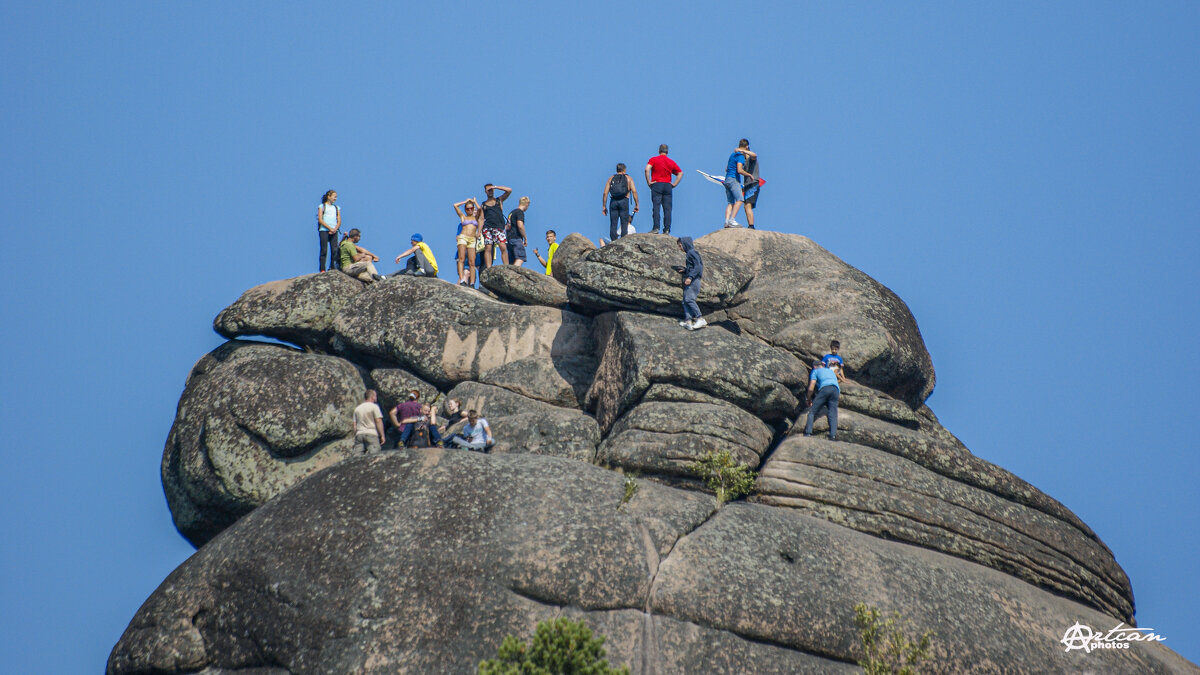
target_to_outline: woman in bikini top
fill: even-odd
[[[456,239],[458,256],[456,261],[459,274],[459,285],[474,285],[477,277],[476,268],[476,252],[479,227],[478,219],[481,211],[477,202],[473,197],[454,204],[454,209],[461,221],[461,230]],[[469,275],[464,275],[464,261],[468,262]]]

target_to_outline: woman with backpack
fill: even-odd
[[[628,234],[628,227],[633,215],[639,211],[639,199],[635,184],[631,177],[625,173],[627,166],[623,163],[619,163],[615,166],[617,172],[606,181],[602,198],[602,213],[610,217],[610,242]],[[629,203],[629,197],[631,193],[634,201],[634,208],[630,212]],[[618,221],[622,225],[618,231]]]
[[[326,253],[328,249],[328,269],[339,269],[338,258],[338,249],[337,233],[341,224],[340,209],[335,203],[338,196],[336,190],[329,190],[324,195],[318,209],[317,216],[319,240],[319,272],[326,272]]]

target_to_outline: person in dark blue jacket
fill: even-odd
[[[701,316],[700,310],[696,301],[700,288],[703,272],[703,265],[700,253],[694,248],[692,237],[679,237],[678,242],[679,248],[686,254],[686,262],[684,267],[677,266],[673,268],[683,275],[683,298],[684,320],[679,324],[689,330],[701,329],[708,324]]]

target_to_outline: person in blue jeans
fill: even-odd
[[[742,177],[755,178],[745,168],[749,158],[757,155],[749,150],[749,141],[744,138],[739,141],[739,147],[731,154],[727,164],[727,170],[723,184],[725,188],[727,200],[724,227],[741,227],[736,221],[736,217],[744,202],[744,196],[742,186]]]
[[[686,256],[685,266],[673,266],[675,270],[683,275],[683,298],[684,320],[679,324],[689,330],[697,330],[707,325],[706,320],[702,318],[697,302],[703,273],[703,264],[699,253],[695,248],[691,237],[680,237],[677,241],[680,250],[684,252]]]
[[[814,361],[807,392],[807,399],[810,404],[804,436],[812,436],[814,418],[819,414],[822,408],[827,409],[827,418],[829,425],[829,437],[831,441],[836,441],[838,400],[840,396],[840,388],[838,384],[838,374],[831,368],[826,366],[820,361]],[[814,389],[817,394],[814,399]]]

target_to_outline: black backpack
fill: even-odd
[[[614,174],[610,180],[609,193],[611,199],[623,199],[629,194],[628,179],[628,174]]]
[[[414,424],[414,427],[409,437],[405,447],[414,448],[425,448],[432,447],[431,435],[429,430],[428,423],[423,420]]]

